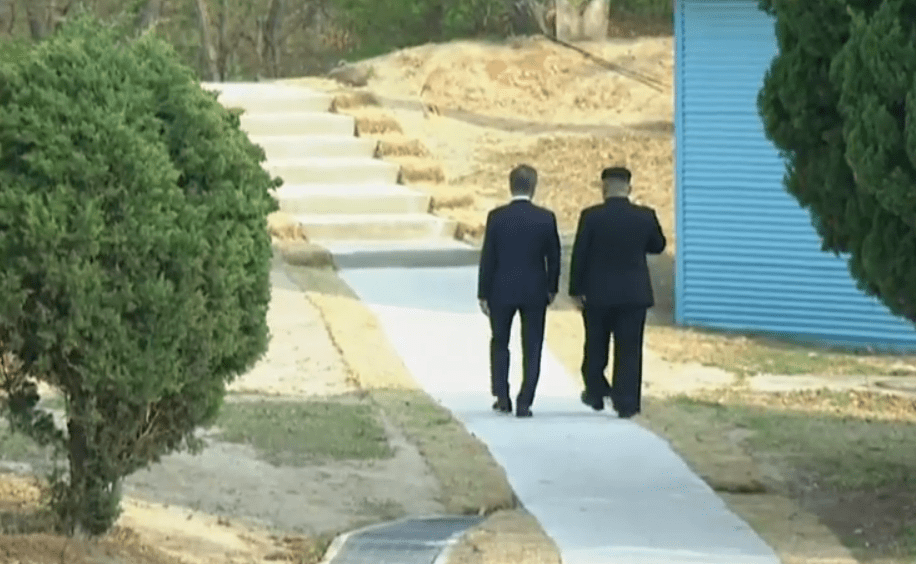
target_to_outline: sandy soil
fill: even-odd
[[[668,88],[655,89],[609,70],[579,53],[542,38],[521,38],[500,44],[469,41],[425,45],[362,61],[373,70],[369,88],[391,98],[406,100],[420,99],[441,109],[459,110],[496,117],[521,119],[553,124],[634,124],[649,121],[671,121],[673,106],[670,91],[673,62],[671,37],[630,41],[624,40],[577,44],[580,48],[604,60],[655,79]]]

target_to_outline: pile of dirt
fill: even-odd
[[[586,124],[635,124],[650,121],[670,122],[674,113],[670,86],[673,66],[673,43],[670,37],[643,39],[639,41],[611,41],[578,45],[584,50],[603,60],[654,79],[664,86],[657,89],[613,71],[575,51],[541,37],[518,39],[507,44],[494,44],[477,41],[466,41],[418,46],[364,61],[373,71],[368,87],[383,96],[411,100],[421,99],[442,109],[461,110],[483,115],[535,120],[542,123]]]
[[[476,171],[468,176],[452,179],[454,185],[489,187],[489,194],[498,199],[507,191],[507,174],[518,163],[529,163],[537,168],[539,175],[537,202],[556,212],[561,231],[571,231],[575,228],[581,209],[601,202],[600,173],[605,166],[628,166],[633,172],[633,201],[654,208],[670,241],[674,243],[673,158],[672,143],[670,139],[630,132],[611,137],[579,136],[544,136],[531,143],[488,152]]]

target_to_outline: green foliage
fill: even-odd
[[[266,349],[271,251],[265,216],[277,206],[267,190],[280,184],[260,167],[265,154],[240,131],[238,116],[227,111],[196,82],[192,71],[180,63],[172,48],[151,35],[126,43],[114,29],[80,16],[16,61],[0,61],[0,258],[0,352],[20,364],[5,376],[8,415],[16,427],[55,442],[69,454],[69,476],[56,485],[54,502],[65,530],[101,534],[116,520],[120,479],[182,446],[194,446],[194,429],[214,419],[229,381],[252,365]],[[62,390],[67,404],[67,433],[49,434],[36,405],[36,379]]]
[[[459,38],[475,37],[498,32],[505,33],[506,29],[508,3],[503,0],[377,0],[333,0],[333,4],[340,11],[344,23],[359,39],[360,47],[349,54],[351,58],[359,58],[381,54],[400,48],[432,42],[441,42]]]
[[[611,9],[615,12],[619,12],[631,16],[643,18],[672,20],[674,12],[674,0],[611,0]]]
[[[811,214],[813,223],[823,240],[824,250],[849,254],[849,270],[862,290],[880,299],[892,312],[916,322],[916,177],[916,123],[907,117],[916,105],[916,5],[912,0],[835,0],[827,2],[797,2],[793,0],[763,0],[761,7],[777,17],[776,30],[780,51],[766,75],[758,101],[767,134],[787,160],[786,188]]]
[[[27,54],[31,47],[30,43],[22,39],[6,37],[0,37],[0,64],[5,63],[15,63],[23,59]]]

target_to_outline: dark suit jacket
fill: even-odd
[[[646,258],[647,254],[659,254],[665,250],[666,240],[654,210],[633,204],[626,198],[608,198],[605,203],[588,208],[581,212],[572,254],[569,291],[570,296],[583,296],[588,304],[599,306],[638,306],[651,307],[655,302]]]
[[[548,294],[557,294],[559,279],[560,245],[555,214],[526,200],[516,200],[489,212],[480,260],[478,282],[478,299],[485,300],[492,304],[522,306],[548,304]]]

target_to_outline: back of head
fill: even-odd
[[[525,164],[516,166],[509,174],[510,187],[510,191],[513,196],[532,196],[535,190],[537,182],[537,173],[534,168]]]
[[[625,197],[629,196],[631,188],[630,182],[631,174],[629,170],[623,167],[611,167],[603,170],[601,175],[603,194],[605,198],[618,197]]]

